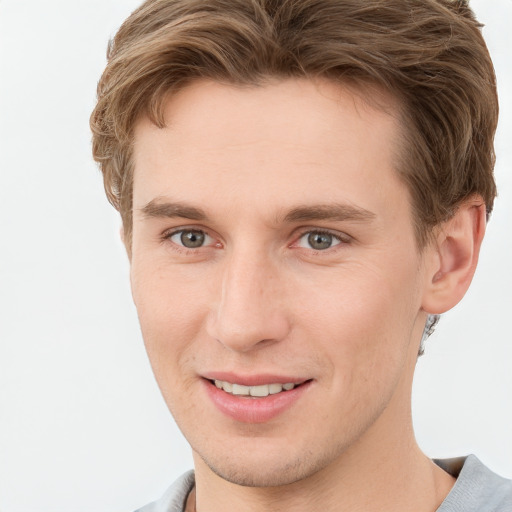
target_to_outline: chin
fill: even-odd
[[[234,484],[247,487],[277,487],[289,485],[312,476],[328,466],[335,460],[337,454],[331,447],[328,453],[321,456],[317,453],[305,450],[301,451],[300,455],[293,456],[288,453],[280,453],[275,450],[272,454],[256,453],[249,446],[247,450],[241,450],[227,458],[225,453],[217,456],[203,457],[200,453],[196,453],[202,461],[214,474],[227,481]]]

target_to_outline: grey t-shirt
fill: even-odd
[[[512,512],[512,481],[499,476],[482,464],[476,456],[472,455],[453,459],[435,460],[438,465],[457,479],[456,483],[436,512]]]
[[[475,455],[453,459],[435,460],[438,465],[457,479],[456,484],[436,512],[512,512],[512,481],[498,476],[481,463]],[[180,477],[166,492],[159,500],[137,510],[136,512],[184,512],[185,503],[188,495],[194,485],[194,473],[190,471]]]

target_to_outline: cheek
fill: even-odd
[[[181,332],[186,328],[190,328],[190,318],[197,314],[199,304],[204,301],[204,277],[189,269],[182,270],[166,262],[164,258],[153,258],[138,254],[138,258],[133,258],[131,266],[131,283],[133,299],[138,312],[140,321],[144,324],[145,328],[152,328],[159,329],[164,326],[170,327],[173,331],[177,330]]]
[[[408,270],[404,265],[399,269],[386,268],[381,261],[379,265],[351,266],[349,270],[316,281],[314,288],[308,287],[308,292],[297,290],[294,295],[302,305],[298,315],[302,318],[301,323],[318,348],[327,354],[340,374],[346,376],[356,373],[361,377],[361,373],[371,373],[376,377],[387,368],[399,365],[406,355],[415,320],[420,308],[418,288],[416,284],[417,274],[411,264]]]
[[[185,280],[177,273],[152,261],[132,260],[131,279],[132,293],[137,312],[146,349],[156,377],[159,382],[163,379],[171,379],[177,372],[170,372],[169,368],[185,365],[193,358],[192,349],[193,341],[201,330],[206,317],[204,290],[198,280]]]

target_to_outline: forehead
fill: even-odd
[[[276,206],[285,207],[288,200],[293,207],[297,203],[343,201],[367,208],[376,202],[387,202],[390,188],[397,194],[408,195],[394,168],[399,145],[399,123],[394,113],[398,112],[394,99],[378,91],[376,101],[369,102],[351,88],[324,81],[289,80],[257,87],[238,87],[206,81],[192,84],[166,100],[164,110],[166,126],[160,129],[144,117],[136,124],[134,148],[134,211],[158,197],[171,197],[179,201],[193,200],[208,205],[217,196],[224,200],[230,194],[230,206],[254,207],[255,211]],[[376,102],[386,108],[376,108]]]

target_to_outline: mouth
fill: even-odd
[[[283,383],[273,383],[250,386],[221,380],[214,379],[209,381],[218,388],[231,395],[239,397],[258,398],[264,398],[270,395],[276,395],[281,393],[290,391],[308,382],[308,380],[296,383],[295,382]]]
[[[288,377],[287,378],[267,376],[240,377],[238,378],[234,375],[210,375],[203,378],[206,393],[215,407],[224,415],[229,417],[237,422],[258,424],[265,423],[279,416],[298,402],[303,403],[302,398],[313,385],[313,379],[305,380],[298,380]]]

